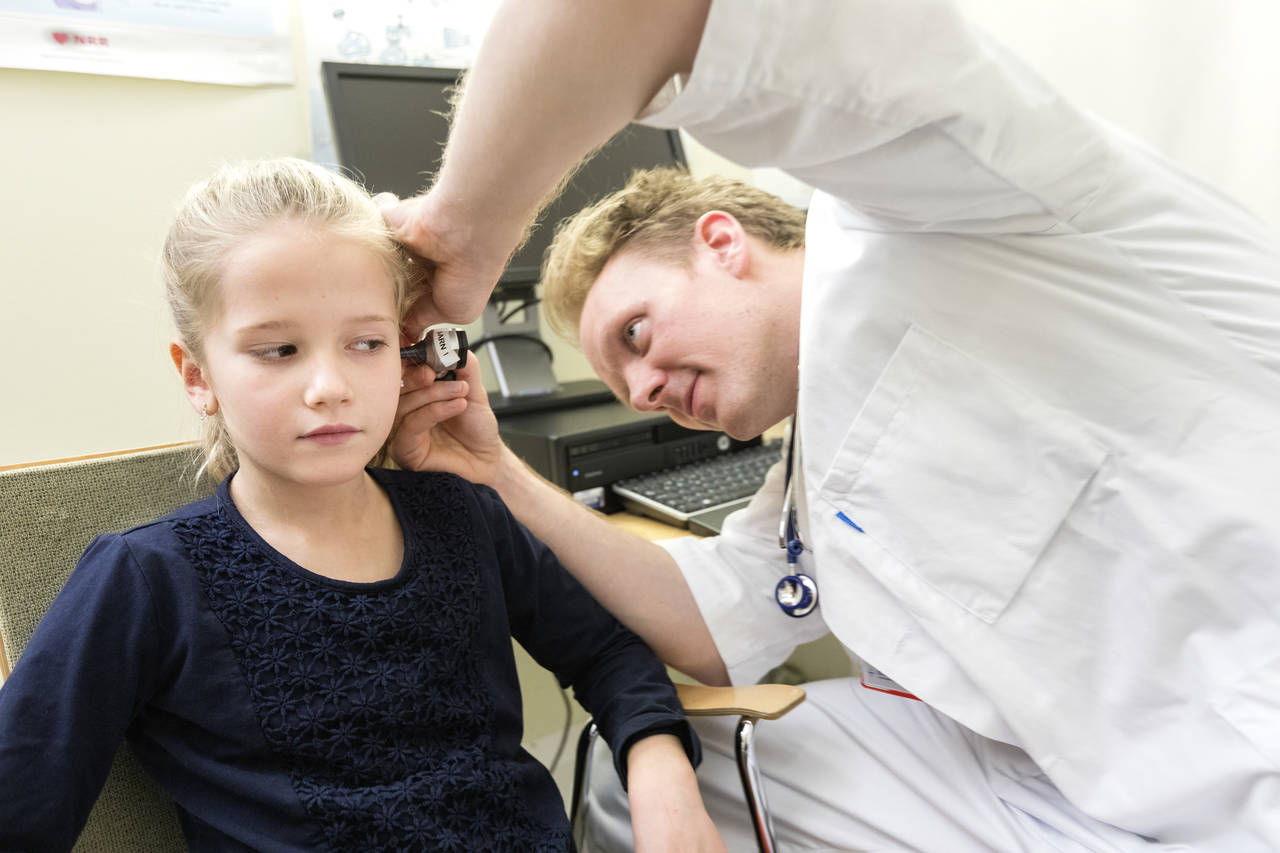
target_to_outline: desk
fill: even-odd
[[[687,529],[672,526],[648,517],[635,514],[625,511],[605,515],[606,520],[612,525],[628,531],[650,541],[657,541],[694,535]]]

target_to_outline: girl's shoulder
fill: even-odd
[[[163,516],[127,529],[116,534],[130,544],[143,544],[155,537],[163,537],[171,534],[174,527],[184,524],[199,524],[202,519],[210,519],[218,514],[219,496],[215,494],[197,499]]]
[[[101,533],[94,538],[83,552],[58,598],[78,602],[73,609],[82,612],[97,610],[114,611],[124,614],[157,607],[164,611],[172,610],[174,602],[191,597],[191,572],[183,570],[190,562],[190,556],[175,527],[185,520],[200,523],[201,519],[216,511],[216,498],[210,497],[195,501],[162,517],[124,530]]]
[[[120,531],[105,532],[94,538],[81,557],[80,568],[97,567],[100,571],[113,567],[117,570],[129,566],[144,570],[148,567],[171,566],[176,557],[185,561],[186,552],[178,529],[184,526],[205,526],[218,514],[218,500],[215,494],[196,500],[161,517]]]

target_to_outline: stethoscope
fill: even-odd
[[[788,572],[775,586],[775,599],[783,613],[794,618],[800,618],[808,615],[816,608],[818,601],[818,592],[816,583],[812,577],[795,568],[804,547],[797,524],[797,499],[794,490],[793,470],[796,425],[794,417],[791,425],[786,465],[783,515],[779,527],[779,545],[786,553]]]

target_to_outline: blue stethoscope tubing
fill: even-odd
[[[779,546],[786,551],[788,570],[775,587],[775,599],[783,613],[794,618],[801,618],[808,615],[818,606],[818,591],[816,583],[812,577],[795,568],[800,554],[805,550],[797,525],[797,503],[793,488],[793,461],[794,457],[796,424],[794,417],[791,425],[785,475],[784,510],[779,531]]]

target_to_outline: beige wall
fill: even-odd
[[[224,160],[258,156],[307,155],[309,138],[303,98],[293,87],[234,87],[80,74],[0,69],[0,98],[7,126],[0,141],[0,234],[4,257],[0,280],[0,464],[166,443],[191,436],[194,420],[180,396],[175,372],[165,356],[170,327],[160,302],[155,262],[171,212],[186,187]]]

